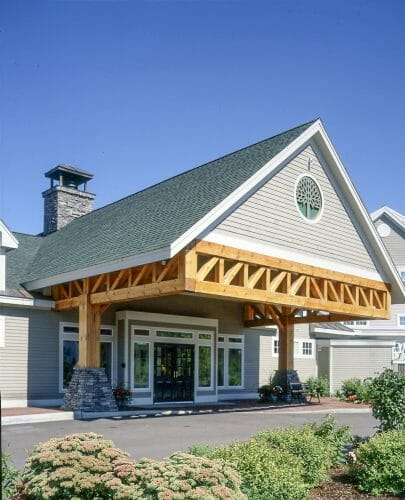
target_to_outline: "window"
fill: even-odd
[[[223,347],[219,347],[218,350],[218,386],[223,388],[224,384],[225,366],[225,350]]]
[[[314,352],[313,341],[309,340],[294,340],[294,357],[299,358],[312,357]],[[272,353],[274,357],[278,357],[280,350],[280,342],[278,338],[273,338],[273,342]]]
[[[133,353],[134,365],[133,369],[134,371],[134,380],[133,385],[135,389],[149,389],[149,343],[143,342],[134,342],[134,355]]]
[[[242,336],[235,337],[225,336],[219,336],[219,344],[217,352],[218,364],[217,379],[218,387],[223,388],[230,388],[243,387],[244,340]]]
[[[398,315],[398,327],[404,328],[405,326],[405,315]]]
[[[296,194],[295,192],[297,206],[300,212],[306,219],[314,221],[319,217],[322,206],[322,197],[320,189],[315,180],[310,175],[303,175],[298,181],[296,188]]]
[[[60,390],[63,391],[67,389],[73,375],[73,370],[79,359],[79,343],[78,338],[79,326],[72,324],[61,324],[60,337],[60,371],[59,380]],[[113,356],[114,332],[113,327],[105,326],[100,327],[100,367],[105,368],[106,374],[111,383],[113,383]]]
[[[368,326],[368,321],[366,320],[358,320],[356,321],[344,321],[343,323],[345,326],[349,326],[360,327]]]
[[[239,348],[229,348],[228,353],[228,386],[242,386],[242,350]]]
[[[211,334],[207,333],[200,333],[199,335],[199,339],[202,340],[211,340]]]
[[[161,337],[189,339],[193,339],[193,334],[189,332],[182,332],[164,331],[157,331],[155,336]]]
[[[198,373],[199,387],[211,387],[211,346],[205,346],[200,345],[198,348],[199,356],[199,371]]]
[[[401,280],[405,283],[405,271],[401,270],[400,273]]]
[[[145,329],[133,329],[133,334],[137,336],[149,336],[149,330]]]
[[[302,352],[303,356],[312,356],[312,342],[308,342],[304,341],[302,344]]]
[[[64,340],[63,343],[63,389],[67,389],[71,380],[73,374],[73,370],[78,360],[79,355],[78,348],[78,341],[74,340]]]

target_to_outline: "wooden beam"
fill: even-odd
[[[251,289],[247,289],[234,285],[227,285],[210,282],[195,282],[195,292],[210,295],[214,295],[239,300],[246,302],[257,302],[294,307],[307,310],[309,309],[323,311],[351,316],[357,316],[360,318],[369,318],[390,319],[390,312],[386,310],[381,310],[349,304],[314,298],[309,298],[297,295],[293,296],[284,293],[272,292],[267,290]]]
[[[279,331],[283,332],[285,327],[284,323],[281,320],[279,316],[276,312],[274,308],[270,305],[266,305],[266,312],[267,310],[276,325],[278,326],[279,330]]]
[[[169,280],[158,283],[153,283],[135,286],[128,288],[119,289],[102,292],[91,294],[91,299],[90,297],[91,304],[99,304],[119,302],[142,299],[142,298],[155,297],[173,294],[180,293],[185,291],[184,279],[177,279]]]
[[[294,370],[294,325],[291,321],[291,317],[284,315],[281,320],[283,325],[283,329],[279,331],[279,341],[278,364],[278,369],[280,372],[284,372],[287,370]]]
[[[348,274],[287,260],[222,245],[206,241],[199,240],[196,245],[195,249],[197,253],[208,254],[213,256],[224,257],[231,260],[242,261],[258,265],[267,266],[272,268],[310,276],[318,278],[324,278],[356,285],[373,288],[384,291],[390,290],[390,284],[379,281]]]
[[[84,294],[80,297],[79,316],[79,354],[78,367],[83,368],[100,368],[100,323],[101,313],[100,306],[91,304],[89,298],[89,294]]]

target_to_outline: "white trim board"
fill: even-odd
[[[152,262],[163,260],[168,260],[171,256],[169,246],[161,249],[115,260],[109,262],[86,267],[81,269],[60,274],[46,278],[33,280],[25,283],[24,284],[27,290],[35,290],[48,287],[56,284],[83,278],[90,276],[95,276],[104,273],[141,265]]]
[[[0,219],[0,248],[10,249],[14,249],[18,248],[19,242],[8,228],[4,222]]]
[[[335,271],[362,277],[367,279],[371,279],[381,281],[381,277],[377,272],[348,265],[324,258],[272,245],[250,240],[241,236],[232,236],[225,232],[218,229],[216,229],[203,236],[203,240],[240,249],[274,257],[281,258],[304,264],[318,267],[326,269],[332,269]]]
[[[40,309],[51,309],[55,306],[55,302],[52,300],[44,299],[24,298],[20,297],[0,296],[0,305],[6,305],[24,307],[32,307]]]
[[[196,317],[194,316],[186,316],[165,314],[126,310],[127,311],[118,311],[116,314],[117,320],[126,320],[124,319],[132,320],[154,322],[160,323],[163,322],[177,324],[191,325],[208,326],[218,328],[218,319]]]

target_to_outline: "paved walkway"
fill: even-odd
[[[160,459],[178,450],[186,450],[188,446],[195,443],[215,445],[228,443],[234,440],[246,439],[258,431],[276,427],[299,426],[307,423],[321,420],[324,415],[306,410],[299,413],[286,409],[271,410],[259,409],[253,411],[228,412],[138,419],[129,418],[120,420],[102,419],[90,421],[71,421],[16,425],[2,427],[2,442],[3,450],[10,453],[17,467],[22,468],[26,458],[27,450],[31,450],[38,442],[46,441],[52,437],[59,437],[76,432],[96,432],[114,441],[116,445],[126,451],[135,458],[148,457]],[[364,436],[374,433],[377,423],[369,412],[363,413],[345,413],[343,408],[335,415],[339,423],[350,425],[353,433]]]

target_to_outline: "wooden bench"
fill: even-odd
[[[308,397],[311,403],[313,397],[317,397],[319,404],[320,402],[320,396],[319,392],[312,391],[308,384],[296,383],[290,383],[289,385],[292,402],[295,399],[301,402],[307,400]]]

